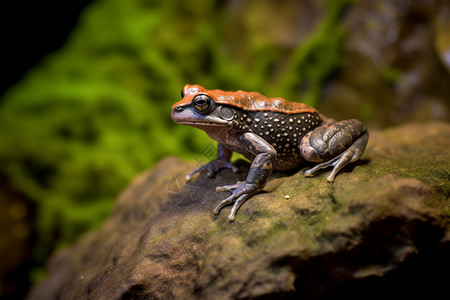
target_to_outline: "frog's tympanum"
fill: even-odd
[[[204,130],[210,137],[218,142],[218,154],[216,159],[207,164],[196,169],[185,177],[188,182],[195,173],[206,172],[211,177],[221,169],[228,168],[237,173],[238,169],[229,161],[234,150],[252,161],[246,180],[232,185],[217,187],[215,191],[228,191],[232,193],[213,210],[218,215],[220,208],[235,202],[227,219],[233,222],[237,210],[245,201],[262,190],[266,184],[273,170],[287,171],[297,168],[305,161],[319,163],[304,173],[308,177],[318,170],[330,166],[334,167],[326,180],[333,181],[337,172],[346,165],[359,159],[364,152],[368,139],[367,129],[361,122],[355,119],[337,122],[325,117],[313,108],[303,103],[289,102],[281,98],[269,98],[257,92],[208,90],[198,85],[186,85],[182,92],[182,99],[173,105],[171,115],[174,122],[191,126]]]

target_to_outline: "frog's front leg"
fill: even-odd
[[[188,174],[185,178],[186,181],[189,181],[195,174],[199,172],[201,173],[206,171],[208,176],[212,177],[221,169],[227,168],[232,169],[232,171],[236,173],[238,172],[238,168],[232,164],[230,160],[232,155],[233,151],[222,144],[218,143],[218,151],[217,158],[207,164],[201,166],[197,168]]]
[[[235,217],[236,212],[241,205],[249,198],[262,190],[266,184],[273,170],[273,166],[277,156],[277,153],[273,147],[263,139],[254,133],[243,133],[238,139],[239,146],[242,147],[254,155],[255,157],[251,164],[250,169],[245,182],[238,182],[233,185],[222,186],[216,188],[216,191],[230,191],[232,194],[224,200],[214,209],[214,213],[218,214],[221,208],[234,202],[234,204],[228,217],[229,221],[233,221]]]
[[[333,170],[327,178],[329,182],[333,182],[336,173],[346,165],[359,159],[363,154],[368,141],[368,133],[366,128],[359,120],[354,119],[337,122],[331,121],[318,127],[303,137],[300,146],[300,150],[303,157],[310,162],[322,162],[311,169],[305,171],[305,176],[310,176],[318,170],[329,166],[333,166]]]

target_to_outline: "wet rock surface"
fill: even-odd
[[[332,185],[325,180],[328,171],[311,178],[305,178],[302,171],[292,173],[274,173],[263,193],[254,196],[241,207],[234,222],[226,220],[230,207],[225,207],[217,217],[211,211],[228,193],[215,193],[215,186],[233,183],[244,178],[248,169],[248,163],[239,162],[240,173],[223,170],[212,180],[203,174],[187,185],[182,178],[196,165],[168,157],[151,170],[137,177],[118,199],[115,211],[99,230],[83,237],[74,245],[55,254],[50,261],[48,278],[32,290],[28,299],[250,299],[294,298],[315,299],[322,297],[360,299],[378,299],[395,296],[436,296],[445,291],[450,263],[450,194],[449,169],[450,125],[442,123],[408,125],[383,131],[372,131],[367,150],[362,160],[342,170]]]

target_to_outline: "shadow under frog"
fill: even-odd
[[[319,163],[305,172],[305,176],[311,176],[318,170],[329,167],[334,167],[326,179],[332,183],[338,171],[348,164],[356,161],[362,156],[368,141],[368,133],[366,127],[356,119],[337,121],[327,118],[311,107],[303,103],[289,102],[284,99],[267,97],[257,92],[208,90],[198,85],[186,85],[182,92],[182,99],[172,106],[171,117],[174,122],[198,128],[205,131],[210,137],[218,142],[217,158],[209,163],[194,170],[185,177],[187,182],[197,173],[206,172],[209,177],[213,177],[220,169],[228,168],[237,173],[238,169],[230,160],[233,152],[240,153],[252,162],[245,181],[239,181],[235,184],[216,187],[216,192],[227,191],[232,193],[213,210],[217,215],[221,208],[235,202],[227,219],[233,221],[238,208],[248,199],[263,190],[273,170],[288,171],[297,169],[305,162]]]

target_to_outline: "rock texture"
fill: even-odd
[[[99,230],[83,237],[74,245],[56,253],[50,261],[48,278],[30,292],[29,299],[268,299],[276,298],[301,299],[333,298],[372,299],[410,295],[431,297],[447,291],[448,271],[450,264],[450,194],[449,171],[450,124],[432,123],[405,126],[381,132],[373,131],[363,160],[344,169],[332,185],[325,181],[326,172],[312,178],[305,178],[302,173],[275,173],[262,193],[248,200],[240,209],[234,222],[227,222],[228,206],[216,217],[211,210],[227,193],[215,193],[215,186],[233,183],[245,177],[249,164],[239,161],[240,174],[223,169],[213,180],[202,174],[191,184],[184,184],[181,178],[196,166],[171,157],[161,161],[154,169],[139,176],[119,197],[115,211]]]

